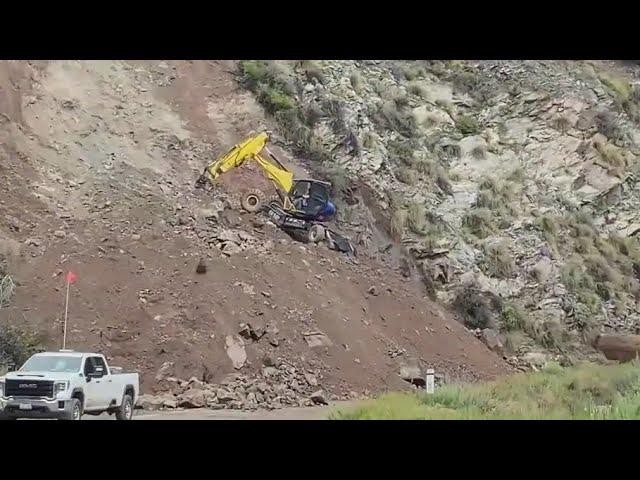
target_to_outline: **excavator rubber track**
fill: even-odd
[[[297,240],[308,241],[308,233],[312,226],[317,225],[321,225],[325,232],[325,241],[330,249],[350,254],[356,257],[356,250],[351,241],[346,237],[328,228],[325,224],[297,218],[283,210],[281,206],[276,202],[271,202],[263,208],[263,213],[277,226],[291,235]]]

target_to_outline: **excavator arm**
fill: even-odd
[[[248,160],[253,160],[261,167],[266,177],[270,179],[274,183],[277,188],[287,194],[290,192],[293,186],[293,174],[265,147],[269,136],[265,133],[260,133],[237,145],[230,149],[226,154],[207,166],[199,180],[199,183],[203,183],[207,179],[212,182],[216,180],[221,175],[235,168],[240,166]],[[263,149],[267,151],[273,162],[261,155]]]

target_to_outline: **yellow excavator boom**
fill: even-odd
[[[273,162],[263,157],[261,153],[269,139],[268,135],[264,132],[250,138],[242,143],[238,144],[233,147],[222,157],[213,162],[207,166],[203,175],[209,178],[210,181],[214,181],[221,175],[233,169],[242,165],[246,160],[254,160],[263,170],[265,174],[278,188],[286,193],[290,192],[293,186],[293,173],[288,170],[276,157],[267,150]]]

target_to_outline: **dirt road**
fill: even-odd
[[[236,410],[223,410],[193,409],[177,411],[149,412],[137,411],[134,415],[134,420],[326,420],[332,410],[338,407],[342,407],[351,403],[349,402],[339,402],[329,406],[315,407],[289,408],[271,411],[259,411],[251,412]],[[101,415],[97,417],[88,416],[82,417],[87,420],[113,420],[113,417],[108,415]]]

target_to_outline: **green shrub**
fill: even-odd
[[[11,276],[7,275],[2,275],[0,271],[0,309],[9,305],[9,303],[13,295],[15,288],[15,284]]]
[[[411,138],[417,133],[417,127],[413,118],[410,113],[398,106],[397,102],[393,101],[391,102],[387,101],[382,104],[374,116],[374,120],[381,126],[389,130],[395,131],[405,137]]]
[[[285,93],[273,87],[266,87],[263,92],[263,96],[262,100],[269,111],[274,112],[282,110],[287,110],[294,109],[296,106],[295,100]]]
[[[517,330],[524,330],[526,323],[526,312],[514,304],[509,304],[504,306],[500,315],[500,325],[502,330],[509,332]]]
[[[491,234],[495,231],[495,225],[492,213],[486,208],[472,208],[463,218],[463,226],[467,228],[474,235],[479,238],[484,238]]]
[[[480,130],[480,126],[476,119],[470,116],[460,116],[457,120],[456,125],[459,131],[464,135],[472,135],[477,134]]]
[[[594,120],[597,131],[602,134],[609,139],[613,139],[618,137],[619,133],[618,119],[613,113],[607,110],[601,110],[594,116]]]
[[[613,145],[608,144],[602,146],[598,149],[600,157],[607,166],[608,172],[613,175],[618,177],[622,177],[627,166],[627,160],[625,152],[621,149]]]
[[[476,159],[481,160],[485,158],[486,156],[487,150],[485,146],[480,144],[480,145],[475,146],[472,151],[472,156]]]
[[[300,64],[308,81],[317,80],[320,84],[325,82],[322,65],[319,62],[310,60],[303,60]]]
[[[414,160],[413,165],[415,170],[430,177],[435,176],[438,169],[435,161],[429,158],[422,157]]]
[[[416,172],[408,167],[401,167],[396,170],[396,177],[399,181],[408,185],[414,185],[417,180]]]
[[[436,180],[436,184],[441,190],[441,191],[447,195],[453,195],[453,188],[447,174],[443,169],[439,168],[437,172]]]
[[[428,88],[427,90],[426,86],[419,82],[413,82],[409,84],[407,88],[408,92],[419,97],[423,98],[427,98],[429,93]]]
[[[577,257],[572,257],[561,267],[561,281],[567,288],[574,292],[585,291],[593,291],[595,288],[595,281],[587,271],[581,259]]]
[[[554,244],[559,231],[558,223],[555,217],[551,215],[546,214],[537,218],[536,223],[538,227],[543,233],[543,235],[547,241]]]
[[[515,269],[515,264],[512,256],[506,243],[501,242],[499,243],[489,244],[484,250],[483,270],[491,277],[506,278],[512,276]]]
[[[558,318],[546,318],[544,319],[528,319],[525,325],[525,332],[538,344],[546,348],[553,348],[561,346],[566,338],[566,332]]]
[[[423,78],[426,74],[425,68],[418,66],[414,66],[412,67],[407,67],[403,68],[403,74],[407,80],[412,81],[418,78]]]
[[[459,292],[455,298],[453,304],[454,309],[462,316],[464,324],[469,328],[475,329],[478,328],[482,329],[493,327],[492,309],[486,297],[473,287],[464,287]]]
[[[406,209],[402,208],[396,207],[391,216],[390,223],[390,232],[393,237],[398,240],[401,238],[407,225],[408,217],[408,213]]]
[[[347,170],[343,167],[336,165],[332,165],[324,169],[324,175],[328,181],[332,184],[332,191],[336,194],[342,194],[347,191],[351,184],[351,176]]]
[[[454,74],[453,82],[454,88],[463,93],[472,93],[478,86],[480,84],[478,75],[473,72],[469,71],[459,71]]]
[[[552,128],[557,130],[562,133],[566,133],[571,127],[571,122],[569,118],[565,115],[559,115],[554,117],[551,123]]]
[[[0,324],[0,366],[8,366],[12,365],[16,367],[20,366],[32,355],[44,350],[38,337],[34,334],[25,330],[3,324]]]
[[[426,209],[424,205],[420,203],[414,202],[409,205],[408,210],[408,228],[415,233],[419,234],[423,234],[425,230],[426,224],[426,219],[427,213]]]
[[[266,62],[262,61],[250,60],[252,61],[241,61],[240,63],[241,71],[243,75],[243,79],[250,88],[253,89],[263,82],[267,81],[268,73],[266,67]]]

